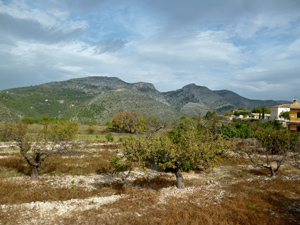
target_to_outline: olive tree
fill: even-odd
[[[136,134],[138,139],[140,138],[141,134],[146,134],[146,138],[148,139],[155,133],[164,127],[165,125],[157,116],[146,114],[148,113],[135,111],[133,112],[121,112],[117,114],[113,117],[112,126],[113,129],[117,131],[123,132],[134,133]]]
[[[74,136],[77,132],[78,126],[76,122],[65,121],[60,123],[59,122],[49,123],[43,125],[43,131],[38,133],[36,137],[34,137],[28,133],[28,125],[25,123],[19,122],[11,125],[13,130],[11,136],[12,140],[16,141],[16,145],[19,149],[21,154],[26,160],[32,169],[31,178],[32,182],[38,180],[39,174],[39,169],[43,161],[50,155],[65,154],[72,152],[72,148],[74,147],[74,143],[70,142]]]
[[[254,167],[269,169],[271,176],[275,176],[283,164],[290,163],[299,166],[298,162],[300,150],[300,137],[299,133],[292,133],[285,129],[279,129],[269,128],[257,131],[256,135],[256,139],[244,139],[240,140],[237,144],[237,149],[241,152],[246,154],[250,160]]]
[[[120,168],[131,168],[136,165],[146,169],[146,162],[155,164],[165,170],[167,169],[171,171],[175,174],[178,188],[184,188],[184,181],[181,170],[184,164],[188,164],[193,169],[201,167],[206,168],[215,165],[219,158],[224,154],[223,149],[224,148],[222,138],[219,136],[214,136],[209,133],[204,132],[195,122],[193,119],[182,118],[173,128],[168,134],[160,136],[157,135],[149,139],[145,138],[141,138],[136,140],[132,139],[127,139],[123,145],[122,156],[111,161]]]

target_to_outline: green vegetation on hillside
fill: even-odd
[[[150,114],[154,114],[159,117],[166,120],[171,121],[184,115],[192,116],[201,114],[205,115],[209,110],[221,114],[230,109],[238,108],[241,105],[245,105],[250,109],[256,107],[277,105],[279,102],[273,101],[262,101],[246,99],[231,92],[225,91],[213,91],[205,87],[198,86],[194,84],[188,85],[179,90],[163,93],[157,91],[153,85],[143,83],[133,84],[127,83],[115,77],[86,77],[88,78],[73,79],[66,81],[49,83],[36,86],[10,89],[4,91],[0,91],[0,121],[17,121],[23,117],[29,117],[40,120],[46,115],[53,117],[65,117],[71,119],[76,120],[80,123],[87,124],[92,121],[100,124],[104,124],[112,119],[114,114],[124,111],[145,111]]]
[[[52,89],[45,89],[36,87],[28,88],[13,89],[8,92],[0,92],[0,102],[9,107],[17,109],[21,112],[28,117],[32,117],[36,119],[41,119],[44,115],[49,115],[53,117],[63,116],[64,111],[68,110],[71,106],[87,99],[90,96],[86,96],[84,92],[66,89],[60,89],[56,88]]]
[[[183,115],[183,114],[171,107],[155,100],[152,98],[140,92],[129,89],[123,89],[111,90],[98,95],[91,99],[77,106],[70,108],[65,114],[67,118],[73,119],[77,121],[82,124],[87,124],[92,121],[96,122],[97,124],[104,125],[107,121],[111,121],[114,115],[120,112],[130,112],[135,111],[146,112],[151,115],[155,115],[163,120],[170,121]]]

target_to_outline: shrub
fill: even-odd
[[[28,124],[32,124],[39,123],[39,121],[40,120],[29,117],[24,117],[21,121]]]
[[[2,123],[4,124],[0,124],[0,141],[10,141],[13,133],[13,125],[8,123]]]
[[[77,133],[78,129],[78,124],[79,123],[70,121],[64,120],[62,121],[55,121],[50,123],[49,126],[48,134],[51,140],[60,141],[68,141],[72,140]]]
[[[114,138],[112,134],[110,133],[109,133],[104,137],[106,138],[108,142],[113,142],[114,140]]]

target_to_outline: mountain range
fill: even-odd
[[[288,103],[288,101],[262,100],[251,100],[243,97],[233,92],[226,90],[213,91],[206,87],[193,84],[189,84],[178,90],[167,92],[160,92],[150,83],[141,82],[135,83],[127,83],[116,77],[87,77],[58,82],[46,83],[41,85],[11,89],[0,91],[0,121],[17,121],[24,117],[30,117],[39,119],[46,115],[54,117],[65,117],[70,119],[74,119],[83,124],[93,121],[99,124],[103,124],[111,120],[114,115],[122,111],[143,111],[149,114],[157,115],[164,120],[173,120],[184,115],[205,115],[207,111],[215,111],[220,114],[228,110],[237,108],[244,106],[250,110],[257,107],[267,107]]]

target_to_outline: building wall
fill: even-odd
[[[271,119],[273,120],[278,119],[278,108],[271,108]]]
[[[269,119],[274,120],[284,120],[284,118],[280,117],[280,114],[283,112],[290,111],[290,109],[289,108],[285,108],[278,107],[274,108],[271,108],[271,118]]]
[[[300,112],[300,109],[291,109],[290,112],[290,121],[299,121],[300,123],[300,118],[297,118],[297,112]]]
[[[300,129],[300,125],[292,124],[290,124],[289,127],[290,131],[298,131]]]

